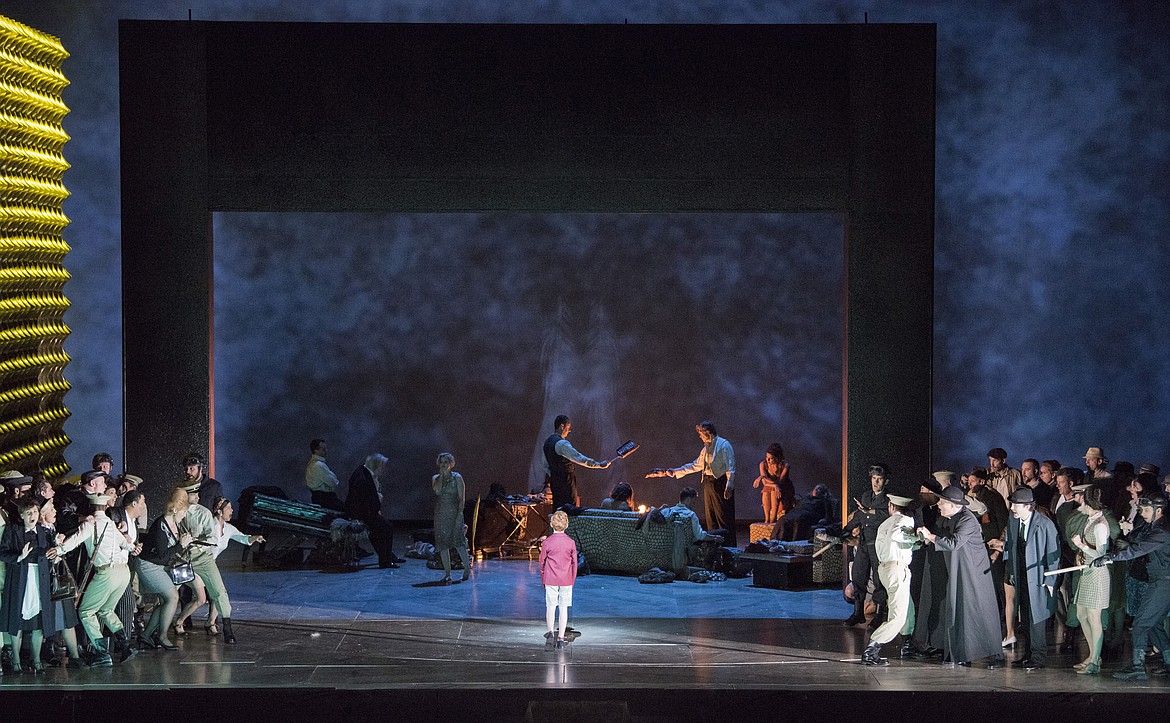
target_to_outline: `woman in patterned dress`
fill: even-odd
[[[1087,567],[1082,571],[1073,599],[1089,648],[1089,656],[1075,667],[1078,674],[1095,674],[1099,672],[1103,639],[1102,612],[1110,604],[1110,570],[1106,567]],[[1091,486],[1084,492],[1084,501],[1079,511],[1088,517],[1081,535],[1073,535],[1071,542],[1074,549],[1078,551],[1079,564],[1088,564],[1109,552],[1110,543],[1109,526],[1104,514],[1104,508],[1099,487]]]
[[[435,546],[442,561],[445,575],[441,582],[452,585],[450,551],[453,547],[463,564],[462,582],[468,580],[471,573],[471,563],[465,531],[464,514],[465,483],[460,474],[453,471],[456,459],[450,452],[442,452],[437,459],[438,473],[432,477],[432,488],[437,498],[434,513]]]

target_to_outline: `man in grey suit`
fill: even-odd
[[[1012,662],[1012,667],[1036,670],[1045,666],[1047,653],[1046,622],[1055,609],[1054,587],[1057,581],[1054,576],[1045,577],[1045,573],[1060,568],[1060,544],[1055,524],[1045,515],[1036,511],[1037,505],[1032,488],[1024,486],[1014,491],[1009,499],[1013,519],[1007,524],[1006,537],[1002,544],[1007,578],[1015,586],[1020,632],[1026,644],[1024,658]],[[1008,630],[1008,636],[1012,636],[1014,631]]]

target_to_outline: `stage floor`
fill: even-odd
[[[1116,682],[1106,674],[1122,664],[1114,658],[1100,676],[1076,675],[1070,666],[1081,658],[1051,655],[1050,668],[1029,672],[1009,669],[987,670],[980,661],[972,669],[937,662],[899,661],[895,645],[886,646],[891,665],[881,669],[862,666],[859,657],[868,636],[865,628],[844,629],[840,622],[850,611],[838,590],[814,589],[794,592],[752,587],[750,579],[703,584],[640,585],[635,577],[591,575],[575,585],[572,624],[584,633],[561,652],[545,650],[544,604],[536,563],[525,558],[476,562],[471,582],[442,587],[412,587],[442,574],[410,559],[398,570],[378,570],[374,565],[348,572],[322,570],[272,571],[254,566],[241,568],[236,550],[221,557],[239,644],[227,646],[199,626],[179,643],[180,651],[145,651],[123,665],[95,670],[50,670],[47,675],[0,677],[0,698],[21,691],[184,691],[206,696],[216,689],[250,690],[253,701],[268,699],[264,693],[465,691],[460,701],[496,701],[498,710],[513,710],[521,701],[618,701],[641,708],[635,719],[652,717],[654,698],[681,694],[692,701],[705,690],[715,698],[698,696],[719,710],[729,699],[763,704],[782,695],[790,705],[794,695],[812,706],[820,693],[839,701],[842,694],[864,709],[866,693],[910,692],[922,704],[933,694],[991,692],[1052,695],[1067,702],[1069,692],[1137,703],[1141,695],[1170,692],[1166,678],[1151,678],[1148,682]],[[501,700],[517,698],[512,708],[498,708]],[[369,706],[400,698],[368,698]]]

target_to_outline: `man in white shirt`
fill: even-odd
[[[734,487],[735,461],[732,445],[725,439],[718,436],[714,423],[705,420],[694,427],[704,445],[694,462],[675,468],[655,468],[646,477],[670,477],[679,478],[695,472],[701,473],[706,523],[709,531],[723,536],[726,544],[732,547],[737,547]]]
[[[307,465],[305,473],[305,483],[311,494],[311,503],[339,511],[345,511],[345,506],[337,494],[339,483],[338,479],[328,466],[325,460],[328,452],[326,441],[322,439],[312,439],[310,445],[311,457]]]

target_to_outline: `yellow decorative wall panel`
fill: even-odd
[[[58,39],[0,15],[0,470],[15,469],[52,478],[62,477],[70,471],[63,454],[70,441],[62,430],[69,413],[63,402],[70,387],[63,374],[69,359],[62,346],[70,331],[62,321],[69,303],[62,290],[70,277],[62,263],[70,248],[61,236],[69,221],[61,209],[69,193],[61,180],[69,166],[61,152],[69,137],[60,123],[69,110],[60,95],[68,83],[59,66],[68,56]]]

